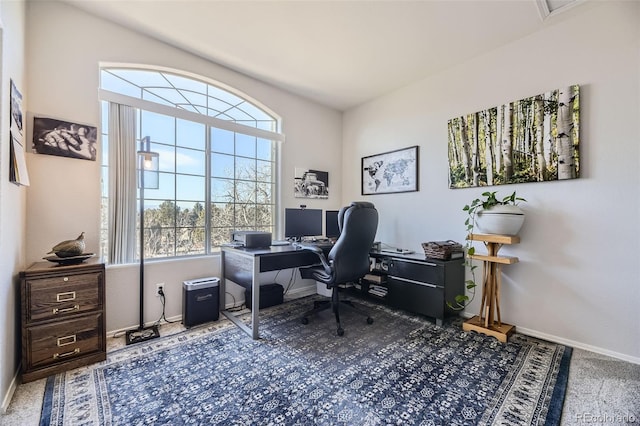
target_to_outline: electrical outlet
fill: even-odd
[[[160,297],[160,296],[161,291],[164,295],[164,290],[165,284],[163,283],[157,283],[156,286],[156,297]]]

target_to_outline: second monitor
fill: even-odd
[[[285,237],[299,240],[303,237],[313,237],[322,235],[322,209],[303,209],[285,208]]]
[[[338,224],[338,218],[339,210],[326,210],[325,213],[325,236],[330,239],[334,238],[338,238],[340,235],[340,230]]]

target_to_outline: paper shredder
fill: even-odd
[[[216,277],[208,277],[183,282],[183,300],[182,321],[185,327],[189,327],[211,321],[216,321],[219,317],[219,286],[220,280]]]

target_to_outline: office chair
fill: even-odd
[[[340,337],[344,334],[339,315],[340,302],[349,306],[357,312],[367,316],[367,323],[372,324],[373,320],[367,313],[359,309],[349,300],[340,301],[338,294],[339,286],[358,280],[370,271],[369,254],[376,234],[378,222],[378,213],[373,204],[368,202],[352,202],[349,206],[343,207],[338,214],[338,225],[341,234],[326,257],[321,248],[313,245],[300,245],[301,248],[315,252],[319,258],[322,265],[306,268],[301,273],[304,278],[312,278],[327,285],[327,288],[332,290],[331,301],[316,301],[313,309],[303,315],[302,324],[308,324],[308,316],[329,308],[333,310],[337,324],[337,333]]]

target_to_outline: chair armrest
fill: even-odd
[[[331,266],[325,255],[323,250],[319,247],[314,245],[298,244],[295,246],[301,249],[310,251],[314,252],[318,256],[325,271],[329,276],[332,272]]]

